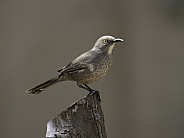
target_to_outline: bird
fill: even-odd
[[[26,93],[33,94],[38,94],[45,90],[47,88],[59,82],[66,81],[75,81],[79,87],[84,89],[88,91],[90,93],[96,92],[100,93],[98,91],[91,88],[88,85],[100,79],[105,76],[107,72],[110,68],[112,63],[113,51],[114,47],[117,42],[123,42],[124,40],[120,38],[116,38],[112,36],[108,35],[99,38],[94,45],[90,50],[82,54],[76,58],[68,64],[57,71],[58,75],[46,81],[27,90]]]

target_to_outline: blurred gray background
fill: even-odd
[[[124,0],[84,1],[58,0],[26,1],[24,0],[15,1],[0,0],[0,65],[1,79],[0,96],[0,137],[35,138],[45,137],[47,121],[65,109],[74,102],[88,94],[84,91],[77,87],[75,82],[65,82],[57,85],[36,96],[26,94],[25,91],[32,86],[37,84],[56,75],[56,71],[68,63],[80,54],[90,49],[99,37],[107,34],[124,39],[125,43],[120,43],[115,47],[113,65],[106,77],[90,86],[101,92],[102,106],[105,116],[106,131],[109,138],[179,138],[184,137],[184,2],[181,0],[142,0],[138,1],[132,0]]]

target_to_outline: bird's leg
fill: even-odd
[[[77,82],[77,85],[81,88],[85,89],[85,90],[89,91],[89,94],[96,93],[99,95],[100,93],[97,91],[92,89],[86,84],[78,84]]]
[[[85,89],[86,87],[89,91],[89,94],[96,94],[97,97],[99,101],[101,101],[100,96],[100,95],[99,91],[91,89],[87,84],[83,84],[84,87],[85,85]]]
[[[77,82],[77,84],[79,87],[84,89],[90,92],[90,94],[93,90],[88,86],[87,88],[84,84],[78,84]]]
[[[83,84],[88,90],[89,88],[90,95],[92,93],[96,93],[100,94],[99,91],[91,89],[87,84]]]

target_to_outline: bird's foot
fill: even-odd
[[[91,94],[95,94],[100,95],[100,92],[96,90],[92,90],[88,93]]]
[[[100,96],[100,92],[96,90],[91,90],[89,93],[89,95],[91,95],[95,94],[100,101],[101,101]]]

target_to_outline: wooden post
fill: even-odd
[[[104,122],[104,116],[101,107],[101,102],[99,94],[95,93],[91,93],[93,94],[89,94],[83,98],[73,104],[64,111],[59,114],[48,122],[47,125],[47,130],[46,137],[75,138],[107,138]]]

